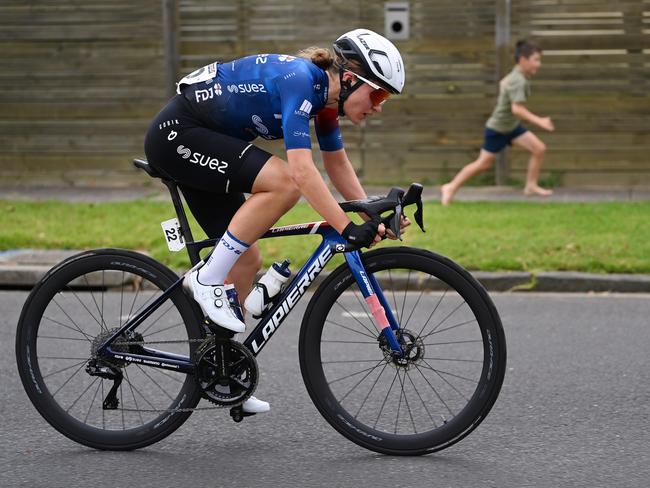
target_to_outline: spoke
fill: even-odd
[[[403,388],[403,384],[400,376],[399,375],[399,369],[397,369],[397,377],[400,381],[399,380],[401,387],[400,394],[398,404],[397,414],[396,415],[394,429],[394,434],[397,434],[397,429],[398,425],[402,399],[404,392]]]
[[[97,386],[97,388],[94,395],[89,407],[83,423],[86,424],[91,411],[91,410],[102,384],[101,380]]]
[[[67,414],[85,394],[95,383],[99,378],[100,377],[95,377],[94,379],[86,388],[77,398],[69,408],[65,410]]]
[[[131,318],[133,313],[133,309],[139,293],[141,287],[137,280],[133,280],[136,287],[136,292],[133,299],[130,309],[130,310],[125,323],[128,322]]]
[[[374,332],[364,325],[361,321],[342,305],[340,304],[338,300],[335,303],[341,308],[350,316],[355,319],[356,322],[360,324],[363,328],[371,334],[371,338]],[[364,308],[364,313],[365,311],[365,306]]]
[[[103,310],[104,312],[104,301],[105,281],[105,270],[102,269],[102,284],[101,305],[101,312],[100,316],[102,319],[102,323],[106,326],[104,319]]]
[[[358,334],[375,339],[375,337],[369,335],[359,331],[343,325],[337,323],[329,319],[326,319],[325,323],[329,323]]]
[[[430,274],[426,282],[422,288],[422,290],[405,323],[401,325],[401,328],[407,328],[407,326],[414,312],[417,308],[425,290],[427,285],[433,276],[431,275]]]
[[[184,322],[180,322],[182,323],[175,324],[155,332],[145,335],[144,334],[148,328],[142,333],[143,337],[150,337],[157,334],[164,332],[173,328],[179,327],[184,325]]]
[[[438,301],[438,302],[432,311],[424,324],[418,333],[418,336],[421,336],[424,330],[435,313],[446,295],[448,290],[448,288],[446,288]]]
[[[423,406],[425,410],[434,424],[434,428],[438,427],[437,423],[429,411],[426,404],[420,394],[411,377],[407,370],[405,376],[407,376]]]
[[[102,429],[105,429],[105,412],[103,406],[103,399],[105,398],[104,391],[104,381],[102,378],[100,382],[101,386],[101,390],[102,406],[101,413],[102,411]],[[121,391],[121,386],[120,389]]]
[[[370,371],[377,368],[383,361],[384,360],[380,360],[376,366],[372,366],[369,368],[364,369],[359,371],[345,376],[340,378],[338,378],[328,382],[327,384],[330,385],[334,383],[357,375],[363,373],[367,371]]]
[[[119,410],[121,410],[121,416],[122,420],[123,430],[125,430],[125,426],[124,409],[123,394],[121,386],[120,386],[119,390],[120,394],[120,405],[123,407]]]
[[[120,307],[119,324],[119,328],[121,328],[123,324],[122,322],[123,310],[123,306],[124,286],[124,282],[125,284],[124,277],[124,270],[122,270],[122,275],[120,291]]]
[[[88,340],[84,338],[74,338],[64,337],[44,336],[40,336],[37,338],[42,339],[62,340],[78,341],[87,342]]]
[[[414,429],[414,433],[417,434],[418,432],[413,418],[412,413],[404,387],[404,381],[406,377],[407,373],[407,370],[404,370],[404,377],[403,379],[398,376],[399,381],[400,380],[402,392],[413,428]],[[398,409],[398,418],[399,416],[399,407]],[[396,427],[397,425],[397,419],[396,421]],[[397,433],[396,430],[395,433]]]
[[[445,378],[434,368],[425,360],[423,360],[425,364],[426,364],[431,367],[432,370],[447,384],[462,397],[465,401],[469,401],[470,400]]]
[[[79,360],[86,361],[90,358],[86,357],[68,357],[48,356],[39,356],[39,359],[45,359],[66,360]]]
[[[464,322],[442,329],[433,331],[424,336],[421,337],[421,339],[425,339],[431,335],[441,333],[458,327],[476,322],[477,324],[478,322],[475,317],[472,319]]]
[[[127,321],[136,316],[147,307],[151,302],[152,304],[162,292],[161,290],[158,290],[150,297],[140,306],[138,308],[135,312],[130,313],[129,318],[128,316]],[[143,334],[163,316],[169,309],[162,314],[158,319],[152,321],[152,322],[145,330],[141,332]],[[152,317],[147,317],[150,318]]]
[[[175,306],[173,302],[172,302],[166,310],[159,316],[155,319],[149,317],[151,320],[151,324],[144,329],[144,330],[140,333],[144,335],[153,325],[157,324],[157,322],[161,320],[163,316],[167,314],[171,309],[176,307]]]
[[[54,297],[52,300],[55,304],[63,313],[70,321],[73,325],[75,329],[72,328],[66,325],[52,319],[48,318],[48,319],[57,324],[68,328],[71,330],[76,330],[84,336],[92,343],[92,338],[82,330],[76,322],[66,313]]]
[[[49,373],[46,375],[42,376],[42,379],[44,379],[51,376],[73,368],[87,361],[87,359],[83,359],[85,360],[76,363],[72,365],[56,371]]]
[[[377,418],[373,426],[373,429],[376,429],[376,426],[382,413],[393,386],[397,377],[398,372],[397,370],[395,376],[393,379],[389,388],[386,396],[383,402],[381,407]]]
[[[350,363],[369,362],[375,362],[378,360],[376,359],[367,359],[363,360],[347,360],[327,361],[323,361],[320,363],[325,364],[346,363]]]
[[[180,383],[184,383],[184,380],[182,380],[168,373],[164,370],[160,369],[156,369],[154,370],[161,374],[171,379]]]
[[[369,342],[371,341],[355,341],[335,340],[321,340],[321,343],[335,343],[356,344],[371,344],[376,346],[377,345],[377,341]]]
[[[422,344],[425,346],[432,346],[445,345],[453,344],[474,343],[481,343],[484,341],[480,340],[465,340],[463,341],[457,341],[441,342],[426,344]]]
[[[76,371],[52,394],[53,399],[59,391],[64,387],[65,387],[70,380],[82,369],[85,363],[85,359]]]
[[[388,273],[391,286],[390,287],[393,298],[395,309],[395,315],[399,315],[399,310],[397,306],[397,302],[395,294],[395,288],[394,283],[392,277],[391,269],[388,269]]]
[[[372,370],[376,369],[383,361],[383,358],[381,361],[377,362],[377,364],[349,390],[339,401],[339,403],[343,403],[343,402],[348,395],[363,381],[371,374]]]
[[[426,366],[420,365],[421,368],[430,370],[440,374],[443,374],[468,381],[469,381],[476,384],[477,380],[472,378],[468,378],[457,374],[431,367],[432,366]]]
[[[417,364],[415,364],[416,369],[417,369],[420,374],[430,387],[434,393],[445,407],[446,407],[452,417],[454,417],[454,414],[447,404],[442,398],[439,394],[435,387],[433,386],[422,372]]]
[[[456,358],[452,358],[432,357],[423,357],[422,359],[434,360],[441,361],[447,361],[462,362],[479,363],[483,363],[483,361],[481,360],[460,359]]]
[[[405,305],[407,297],[409,285],[410,283],[411,270],[409,268],[408,273],[406,287],[405,289],[403,302],[402,303],[402,309],[400,314],[399,323],[400,324],[402,324],[403,314],[404,316],[405,310]]]
[[[134,389],[130,381],[129,380],[127,371],[124,368],[124,376],[132,394],[132,395],[136,409],[140,418],[140,420],[143,426],[144,426],[144,421],[142,417],[142,413],[139,408],[136,397],[135,396]]]
[[[437,329],[450,317],[464,304],[467,302],[464,300],[455,308],[441,321],[438,324],[432,331],[423,337],[427,337],[436,332]],[[444,329],[444,330],[448,330],[449,328],[448,329]]]
[[[97,310],[100,315],[101,322],[100,327],[102,331],[107,330],[106,323],[105,325],[103,314],[99,307],[89,283],[86,274],[84,274],[84,279],[89,289],[90,294],[93,301]],[[104,279],[103,276],[103,269],[102,272],[102,280]],[[102,282],[102,287],[104,284],[104,282]]]
[[[388,363],[386,363],[375,380],[363,401],[356,414],[354,417],[356,419],[359,415],[362,409],[373,390],[377,383],[379,379],[388,365]]]
[[[103,330],[102,325],[79,297],[75,291],[70,288],[69,285],[66,285],[66,289],[73,294],[73,295],[95,322],[99,325],[101,330]],[[62,308],[54,298],[52,299],[55,303],[72,322],[72,320]],[[84,277],[85,279],[85,274]]]
[[[140,365],[136,364],[137,367],[141,370],[143,374],[149,378],[169,399],[173,401],[175,399],[154,379],[153,379],[151,375],[147,373],[145,369],[140,366]]]

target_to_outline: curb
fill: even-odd
[[[597,274],[578,272],[542,272],[533,274],[528,272],[501,272],[469,271],[488,291],[501,292],[597,292],[634,293],[650,293],[650,275],[636,274]],[[0,288],[4,290],[23,290],[31,288],[57,263],[81,251],[77,250],[38,250],[20,249],[0,252]],[[394,276],[391,281],[401,289],[405,289],[407,285],[407,278]],[[330,273],[323,272],[315,281],[315,285],[320,284]],[[433,285],[432,289],[443,289]]]

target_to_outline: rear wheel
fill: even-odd
[[[326,420],[347,438],[368,449],[386,454],[409,455],[425,454],[445,448],[465,437],[485,418],[496,400],[503,381],[506,361],[505,338],[498,313],[483,287],[465,270],[447,258],[423,250],[402,247],[383,249],[362,254],[365,270],[377,279],[400,327],[396,334],[406,352],[404,358],[396,359],[368,313],[364,299],[347,265],[340,266],[320,286],[310,302],[301,327],[299,354],[302,374],[308,391],[314,403]]]
[[[161,440],[179,427],[192,412],[181,410],[194,408],[202,396],[194,377],[182,373],[97,357],[97,348],[133,316],[158,297],[178,278],[171,270],[150,258],[131,251],[107,249],[83,253],[66,260],[47,274],[31,293],[22,311],[17,330],[16,349],[18,367],[23,384],[30,399],[41,415],[60,432],[75,441],[93,448],[123,450],[139,448]],[[192,304],[179,288],[136,329],[134,336],[117,339],[130,344],[115,344],[114,349],[126,351],[139,345],[190,357],[204,335]],[[116,408],[105,409],[103,403],[115,383],[113,379],[90,374],[87,370],[89,364],[107,368],[123,378],[116,392]]]

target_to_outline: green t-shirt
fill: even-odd
[[[514,130],[520,121],[513,114],[511,108],[511,103],[522,103],[526,101],[530,95],[530,81],[515,67],[500,83],[498,100],[496,106],[486,124],[486,127],[501,133],[508,133]]]

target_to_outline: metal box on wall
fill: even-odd
[[[384,10],[385,14],[385,37],[392,40],[408,40],[410,36],[410,20],[409,15],[410,13],[409,2],[386,2]]]

